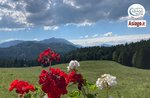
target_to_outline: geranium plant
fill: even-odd
[[[43,91],[47,94],[48,98],[60,98],[61,95],[66,94],[67,94],[67,86],[68,84],[66,80],[67,80],[67,74],[59,69],[49,68],[49,69],[48,71],[44,70],[43,69],[39,77],[39,84],[40,84]]]
[[[108,89],[117,84],[116,79],[116,77],[106,74],[102,75],[96,82],[96,84],[89,83],[77,69],[80,65],[78,61],[76,60],[71,60],[68,67],[67,68],[68,73],[65,72],[58,68],[53,68],[51,67],[47,70],[42,70],[40,75],[39,76],[39,84],[38,86],[34,86],[30,84],[27,82],[20,80],[14,80],[10,85],[9,91],[11,91],[16,88],[16,92],[19,96],[19,98],[61,98],[61,95],[68,94],[68,97],[71,98],[78,98],[82,95],[81,94],[85,97],[83,98],[96,98],[97,93],[96,92],[94,93],[89,92],[90,90],[94,91],[98,88],[103,89]],[[45,52],[40,53],[38,60],[38,62],[40,62],[43,64],[47,64],[51,65],[51,62],[55,60],[58,61],[60,60],[60,55],[56,53],[49,48],[46,50],[43,51]],[[77,90],[75,90],[72,92],[66,91],[68,90],[67,88],[73,85],[75,85],[77,86]],[[107,94],[106,93],[107,97],[108,98],[108,92]],[[35,92],[33,93],[30,92]]]
[[[34,86],[25,81],[19,80],[14,80],[10,85],[9,91],[13,91],[11,90],[16,89],[16,94],[17,92],[20,98],[24,98],[24,95],[28,93],[30,92],[28,91],[30,91],[34,92],[35,90]]]
[[[60,55],[53,51],[49,48],[40,53],[38,60],[38,62],[39,62],[45,65],[51,66],[51,62],[56,61],[60,61]]]
[[[109,89],[117,84],[116,77],[109,74],[104,74],[102,75],[101,76],[101,77],[97,79],[96,84],[96,85],[98,88],[103,90],[104,88],[106,91],[106,98],[110,98],[109,93]]]

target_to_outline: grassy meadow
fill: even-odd
[[[119,98],[117,94],[118,91],[123,97],[124,98],[150,98],[150,70],[139,69],[130,67],[122,66],[122,65],[112,61],[83,61],[79,64],[82,65],[78,68],[80,73],[82,73],[85,78],[89,81],[93,83],[95,83],[97,79],[101,75],[107,73],[116,76],[118,84],[110,90],[109,95],[113,96],[113,98]],[[9,84],[15,79],[19,79],[22,80],[27,81],[32,84],[38,84],[38,77],[42,69],[47,69],[49,68],[35,67],[29,67],[27,68],[0,68],[0,98],[17,98],[15,91],[11,92],[8,91]],[[99,90],[95,91],[99,93],[97,98],[105,98],[105,91]],[[58,67],[65,71],[68,64],[60,64],[53,67]],[[68,91],[73,90],[74,90],[74,87],[73,87]],[[63,98],[67,98],[67,96],[62,96]]]

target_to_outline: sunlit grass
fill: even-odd
[[[103,74],[106,73],[110,74],[117,77],[118,84],[110,90],[110,95],[114,96],[112,97],[114,98],[118,98],[117,93],[118,91],[123,97],[124,98],[150,98],[150,70],[146,70],[123,66],[115,62],[111,61],[82,61],[84,62],[80,62],[79,72],[82,73],[84,77],[88,80],[93,83],[95,83],[98,77]],[[16,96],[15,92],[9,92],[8,89],[9,85],[14,79],[18,79],[27,81],[32,84],[38,84],[38,77],[40,73],[43,68],[41,67],[30,67],[26,68],[0,68],[0,98],[16,98]],[[65,71],[67,70],[66,68],[68,64],[60,64],[53,67],[58,67]],[[100,90],[95,91],[99,93],[98,98],[105,98],[105,92]],[[72,87],[71,90],[74,90],[74,87]],[[66,98],[66,96],[63,96],[63,98]],[[49,68],[45,68],[43,69],[47,69]]]

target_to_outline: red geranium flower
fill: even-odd
[[[63,94],[67,94],[67,88],[66,88],[68,84],[67,85],[66,79],[67,81],[67,74],[59,69],[50,68],[49,71],[43,70],[40,75],[39,78],[40,78],[39,83],[42,87],[42,89],[46,94],[47,92],[48,97],[51,98],[61,98],[59,97]]]
[[[41,53],[40,54],[38,60],[38,62],[41,62],[43,64],[51,64],[52,61],[60,61],[60,55],[56,53],[49,48],[45,50]]]
[[[74,71],[73,71],[68,75],[68,79],[67,82],[70,83],[68,82],[78,83],[78,88],[80,91],[84,82],[83,76],[80,74],[78,74]]]
[[[16,93],[23,95],[26,93],[28,93],[30,91],[34,91],[35,89],[33,85],[29,84],[29,83],[24,81],[14,80],[10,85],[9,91],[11,91],[15,88],[16,89]]]

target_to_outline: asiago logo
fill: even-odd
[[[128,15],[130,19],[130,20],[127,21],[127,26],[130,27],[146,27],[146,20],[143,20],[143,18],[145,14],[145,9],[142,5],[138,4],[132,4],[128,9]]]
[[[140,18],[144,17],[145,13],[145,8],[140,4],[135,4],[131,5],[128,9],[128,14],[130,18],[137,18],[135,19]]]

